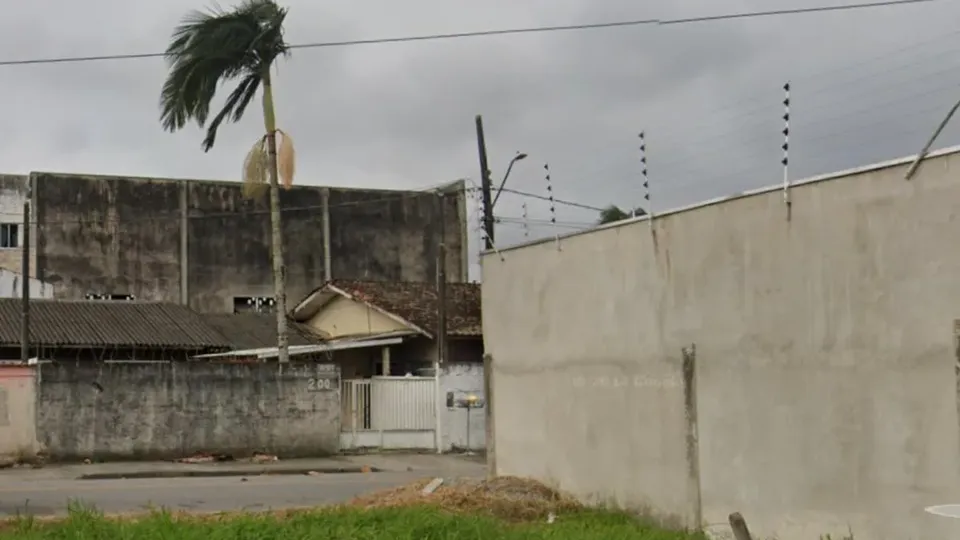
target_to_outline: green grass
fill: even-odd
[[[559,516],[554,523],[508,524],[489,517],[456,515],[429,507],[366,510],[335,508],[293,514],[282,517],[266,514],[254,514],[193,518],[176,517],[162,512],[131,520],[108,519],[89,509],[72,507],[69,519],[57,522],[44,522],[27,518],[22,518],[0,529],[0,540],[249,540],[304,540],[308,539],[353,540],[518,540],[522,539],[591,540],[703,540],[703,535],[665,531],[638,523],[635,519],[621,514],[591,511]]]

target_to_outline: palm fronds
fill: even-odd
[[[192,119],[208,131],[202,145],[206,152],[213,147],[219,125],[228,118],[235,122],[241,118],[275,59],[290,52],[283,36],[283,23],[288,10],[278,6],[273,0],[247,0],[230,12],[217,9],[206,12],[194,11],[187,15],[173,33],[171,42],[164,54],[171,68],[160,92],[161,122],[165,129],[172,132],[183,128]],[[240,79],[238,86],[231,92],[223,107],[207,125],[211,104],[220,83]]]

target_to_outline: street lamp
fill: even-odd
[[[498,189],[494,199],[491,206],[494,207],[498,199],[514,165],[518,161],[522,160],[528,157],[527,153],[518,152],[512,159],[509,163],[504,176]]]

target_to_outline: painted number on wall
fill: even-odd
[[[334,380],[327,378],[309,378],[308,380],[307,387],[308,391],[312,392],[325,391],[330,391],[334,389]]]

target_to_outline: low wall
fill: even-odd
[[[325,455],[339,451],[340,412],[338,367],[330,364],[295,364],[284,366],[273,364],[217,364],[195,363],[157,364],[100,364],[94,365],[53,363],[41,365],[38,394],[37,432],[51,457],[57,459],[156,459],[178,457],[199,451],[218,452],[241,455],[256,451],[265,451],[288,457]],[[316,384],[316,379],[329,379],[331,384]]]
[[[449,363],[440,370],[440,398],[444,403],[441,409],[441,433],[443,451],[460,450],[481,450],[485,448],[485,408],[481,407],[470,409],[455,407],[446,407],[447,393],[452,393],[455,400],[472,394],[484,399],[483,364],[475,362]]]
[[[33,455],[38,449],[34,419],[36,398],[35,373],[33,367],[13,366],[0,366],[0,463]]]

